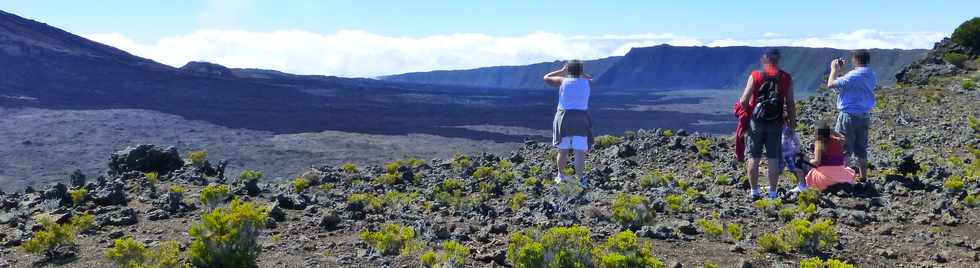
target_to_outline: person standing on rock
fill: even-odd
[[[852,52],[852,64],[854,68],[842,77],[837,78],[845,64],[845,60],[841,58],[832,61],[830,74],[827,81],[827,88],[838,94],[837,101],[837,107],[839,111],[835,127],[835,131],[842,134],[847,138],[844,147],[846,159],[845,163],[850,163],[850,156],[857,158],[857,180],[862,180],[868,176],[868,136],[871,117],[870,113],[875,104],[875,90],[878,82],[875,74],[867,65],[870,61],[870,54],[867,50],[862,49]]]
[[[561,183],[567,180],[565,172],[569,158],[569,151],[574,151],[574,161],[575,175],[583,188],[588,188],[588,181],[584,174],[585,162],[585,155],[593,142],[592,119],[588,109],[591,87],[591,76],[585,73],[583,63],[578,60],[571,60],[565,64],[563,68],[549,73],[544,76],[545,83],[558,88],[559,97],[557,109],[553,123],[553,145],[559,149],[557,160],[558,173],[554,181]]]
[[[746,86],[740,99],[740,105],[752,114],[746,137],[746,143],[750,156],[746,163],[747,175],[749,179],[751,190],[750,196],[755,199],[760,197],[760,189],[758,184],[759,168],[764,149],[767,160],[769,185],[768,190],[768,198],[776,198],[778,182],[781,171],[778,169],[782,155],[782,133],[785,126],[795,126],[795,105],[793,96],[792,79],[790,74],[778,68],[778,63],[781,55],[778,49],[769,49],[763,55],[761,61],[763,66],[762,70],[753,71],[748,78]]]

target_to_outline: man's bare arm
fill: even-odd
[[[839,91],[836,87],[835,83],[834,83],[839,74],[839,68],[841,64],[840,59],[836,59],[831,62],[831,70],[827,80],[826,87],[831,90],[835,92]]]
[[[741,97],[740,98],[740,102],[743,109],[749,109],[749,102],[752,95],[752,90],[754,87],[754,80],[751,75],[747,78],[746,86]]]
[[[562,69],[550,72],[543,77],[545,83],[551,86],[556,87],[560,86],[562,82],[562,80],[566,75],[566,69],[564,66]]]

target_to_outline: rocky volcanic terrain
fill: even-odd
[[[292,184],[270,184],[252,174],[225,174],[223,161],[169,149],[163,146],[140,145],[112,154],[105,174],[73,174],[57,185],[27,189],[6,189],[0,198],[0,267],[52,266],[103,267],[110,265],[105,253],[116,238],[131,237],[152,247],[174,239],[183,251],[190,250],[188,229],[208,207],[221,206],[230,198],[252,201],[268,209],[268,225],[257,235],[262,251],[257,260],[260,267],[419,267],[420,256],[429,249],[444,254],[443,246],[458,242],[469,250],[449,246],[465,267],[496,267],[512,265],[516,253],[508,251],[510,244],[520,251],[521,232],[579,225],[588,229],[586,243],[574,244],[587,253],[604,254],[606,239],[628,229],[644,242],[652,242],[652,255],[670,267],[697,267],[712,264],[742,267],[791,267],[809,257],[831,258],[864,267],[977,267],[980,262],[980,214],[976,195],[980,193],[980,112],[980,90],[965,80],[980,81],[975,54],[963,68],[935,60],[946,52],[963,50],[945,40],[923,59],[901,73],[899,86],[880,90],[871,134],[873,171],[870,179],[857,185],[840,187],[819,195],[786,193],[793,183],[785,177],[779,186],[781,204],[751,201],[740,164],[734,160],[731,138],[660,129],[634,131],[621,138],[606,137],[589,156],[588,173],[592,187],[584,191],[573,184],[552,184],[554,150],[547,144],[530,142],[512,153],[463,155],[447,159],[405,159],[382,166],[318,166],[308,170]],[[52,259],[19,250],[41,227],[32,219],[43,213],[60,223],[85,212],[95,216],[93,228],[79,233],[75,246],[64,246],[51,253]],[[809,128],[815,121],[833,118],[833,97],[819,96],[800,101],[801,126],[805,144],[812,144]],[[399,224],[394,243],[368,244],[361,232],[383,230],[384,224]],[[232,195],[200,201],[203,186],[229,184]],[[782,249],[793,234],[808,237]],[[80,189],[88,189],[84,198],[71,199]],[[554,249],[552,244],[544,243],[545,256]]]

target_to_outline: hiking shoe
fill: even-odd
[[[558,184],[564,183],[566,181],[566,177],[562,174],[558,174],[554,179],[555,183]]]
[[[805,186],[801,186],[799,185],[795,187],[792,189],[788,192],[795,193],[801,192],[807,190],[807,187]]]
[[[589,187],[589,182],[587,178],[583,176],[583,177],[580,178],[580,185],[583,189],[588,189]]]
[[[762,197],[760,193],[754,192],[750,192],[750,198],[752,201],[756,201],[761,199]]]

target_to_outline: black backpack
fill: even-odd
[[[755,106],[753,112],[753,118],[759,121],[772,121],[780,119],[783,117],[784,107],[783,98],[780,93],[779,83],[782,71],[778,71],[775,76],[769,76],[763,69],[760,72],[762,82],[755,97]]]

